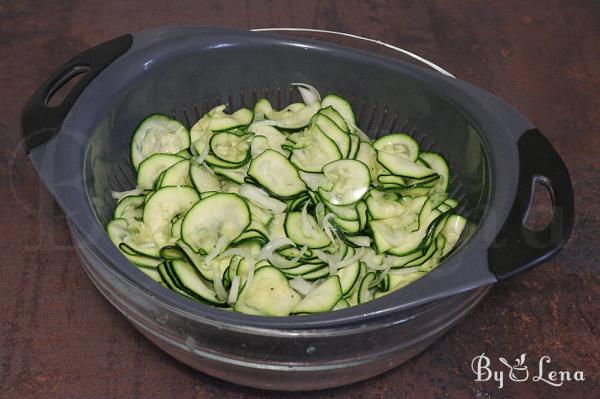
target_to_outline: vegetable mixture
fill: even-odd
[[[309,314],[341,309],[384,296],[417,280],[437,266],[456,245],[467,220],[454,212],[459,203],[447,195],[450,173],[446,160],[437,153],[421,151],[417,142],[407,133],[392,133],[373,140],[360,130],[349,102],[333,93],[321,98],[316,89],[306,84],[295,84],[304,100],[277,111],[267,99],[258,100],[253,110],[242,108],[230,114],[226,113],[227,104],[208,111],[189,131],[181,122],[161,114],[149,115],[135,130],[131,145],[131,161],[137,173],[137,187],[130,191],[112,194],[118,201],[107,230],[111,239],[127,259],[155,281],[183,296],[209,304],[248,314],[271,316]]]

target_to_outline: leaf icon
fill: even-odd
[[[501,363],[502,363],[510,369],[512,369],[512,367],[504,357],[500,357],[498,358]]]
[[[520,358],[516,360],[517,365],[521,366],[525,363],[526,353],[522,353],[520,356]]]

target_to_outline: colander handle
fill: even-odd
[[[572,184],[566,166],[549,141],[536,128],[525,132],[518,141],[520,168],[517,194],[509,215],[503,227],[488,251],[488,262],[490,271],[496,275],[499,280],[503,280],[529,269],[547,260],[559,251],[566,243],[571,233],[574,221],[574,200]],[[553,210],[553,217],[546,227],[538,231],[527,228],[524,222],[532,202],[536,183],[545,186],[551,195]]]
[[[131,35],[127,34],[103,43],[79,54],[57,69],[35,92],[28,101],[23,110],[21,117],[22,132],[25,148],[28,153],[35,148],[45,143],[57,134],[64,120],[72,106],[79,96],[88,85],[99,73],[130,48],[133,40]],[[69,91],[58,105],[50,105],[51,98],[68,82],[79,75],[84,75]]]

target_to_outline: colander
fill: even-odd
[[[229,381],[267,389],[303,390],[338,386],[373,376],[397,365],[420,352],[460,319],[484,296],[490,285],[526,270],[548,259],[566,243],[573,225],[574,202],[570,178],[562,160],[547,139],[520,114],[497,97],[466,82],[392,58],[339,45],[286,35],[217,28],[177,27],[150,30],[113,39],[80,54],[58,69],[33,95],[22,113],[24,144],[39,175],[65,213],[85,269],[99,290],[146,336],[170,354],[197,369]],[[305,316],[270,318],[229,312],[186,299],[153,282],[131,265],[111,243],[104,230],[115,206],[110,192],[134,188],[134,172],[129,161],[129,145],[134,128],[146,115],[157,112],[171,114],[189,127],[205,112],[218,104],[228,103],[231,109],[250,106],[263,96],[279,107],[301,99],[291,88],[291,82],[307,82],[323,92],[333,92],[351,100],[361,128],[373,137],[400,130],[415,136],[423,148],[442,153],[449,161],[453,175],[450,194],[463,203],[459,211],[470,220],[455,252],[427,276],[394,293],[368,303],[334,312]],[[553,214],[551,221],[542,230],[532,231],[524,225],[536,183],[545,186],[552,196]],[[58,106],[49,105],[53,94],[76,75],[83,75]]]

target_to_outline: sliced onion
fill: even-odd
[[[247,250],[240,248],[230,248],[222,253],[222,256],[240,256],[244,258],[252,258],[252,257],[251,253]]]
[[[195,158],[194,159],[198,164],[202,164],[208,155],[209,151],[209,147],[210,146],[206,145],[205,146],[200,154]],[[192,148],[191,146],[190,148]]]
[[[354,244],[360,247],[370,247],[371,243],[371,238],[368,236],[350,236],[352,237],[348,237],[348,240],[352,242]]]
[[[144,190],[138,187],[134,188],[135,189],[120,192],[116,191],[111,191],[112,198],[117,200],[119,201],[124,198],[129,196],[140,195],[144,193]]]
[[[295,277],[289,281],[290,286],[296,291],[302,295],[305,296],[313,289],[313,284],[305,280],[301,277],[297,276]]]
[[[304,235],[309,236],[307,237],[312,237],[318,234],[318,233],[315,229],[311,223],[310,219],[308,217],[308,213],[307,209],[309,204],[309,201],[307,201],[304,206],[301,213],[302,215],[302,228]]]
[[[269,196],[266,192],[252,185],[247,184],[243,184],[239,186],[239,193],[261,208],[266,209],[272,212],[277,213],[282,213],[286,210],[287,206],[285,203],[278,200]]]
[[[421,266],[415,266],[413,267],[401,268],[395,269],[389,274],[400,275],[404,275],[419,271],[420,267]]]
[[[233,305],[237,300],[241,281],[240,277],[236,275],[232,279],[231,285],[227,302],[229,305]]]
[[[256,260],[268,259],[269,255],[270,257],[276,249],[286,246],[295,246],[295,243],[286,237],[281,237],[270,241],[262,248]]]
[[[334,229],[329,222],[329,220],[335,216],[333,213],[328,213],[323,217],[322,224],[323,230],[330,240],[332,243],[334,240],[334,234],[337,238],[337,234]]]
[[[304,103],[307,105],[312,105],[312,104],[321,102],[321,98],[319,93],[317,89],[309,84],[303,83],[291,83],[291,86],[295,86],[299,91]]]
[[[207,264],[211,264],[215,257],[216,258],[227,244],[227,239],[225,236],[221,236],[217,241],[215,245],[208,255],[205,258],[205,263]]]
[[[327,179],[323,174],[319,173],[312,173],[301,171],[299,171],[299,176],[302,181],[313,191],[317,191],[319,187]]]
[[[323,203],[321,202],[320,202],[316,205],[315,210],[315,216],[318,224],[322,226],[322,222],[325,215],[325,208]]]
[[[344,259],[338,264],[338,268],[343,268],[350,265],[355,262],[359,260],[363,257],[365,253],[365,249],[363,248],[359,248],[353,256],[348,257]]]
[[[386,257],[383,262],[382,266],[385,266],[384,269],[380,272],[378,277],[372,282],[371,286],[375,286],[381,282],[389,272],[392,265],[392,260]]]
[[[243,285],[246,286],[250,286],[251,282],[252,282],[255,271],[255,261],[253,260],[248,260],[248,264],[247,268],[248,270],[245,284]]]
[[[298,266],[298,262],[293,260],[289,260],[282,256],[274,252],[267,257],[267,259],[271,264],[275,266],[283,269],[290,268],[297,266]]]
[[[213,284],[217,298],[221,301],[225,301],[228,297],[227,291],[225,289],[222,280],[222,276],[219,276],[219,264],[215,263],[212,268],[213,272]]]

